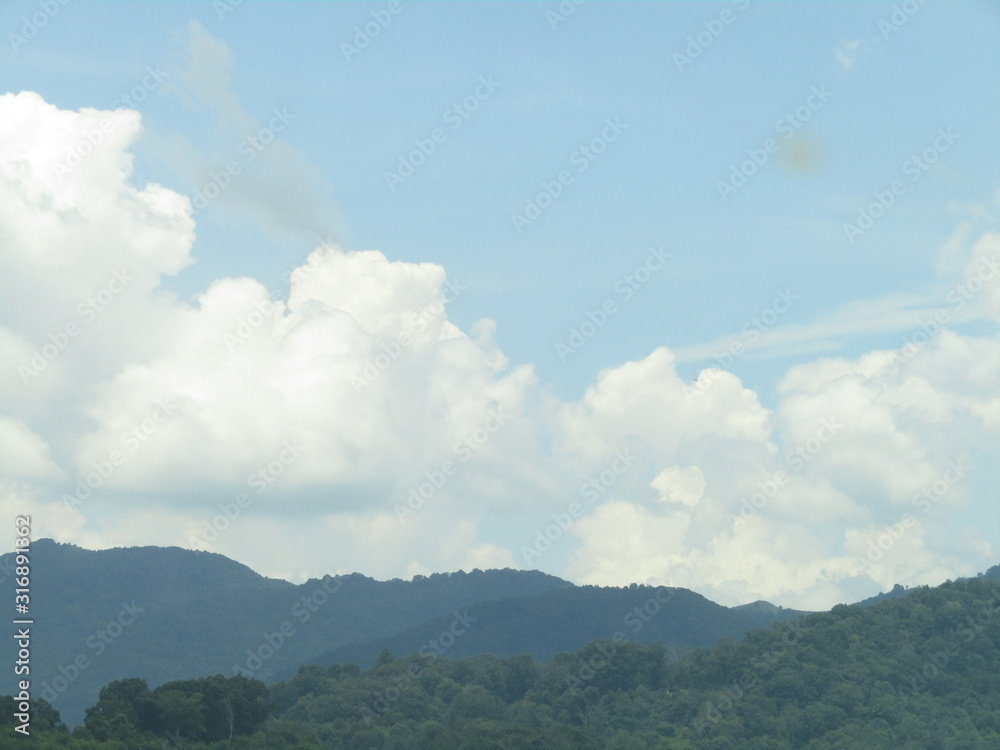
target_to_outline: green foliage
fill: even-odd
[[[97,703],[87,710],[84,726],[89,735],[100,741],[118,741],[133,743],[149,737],[186,738],[190,740],[209,743],[253,734],[264,724],[272,708],[267,687],[261,682],[240,676],[228,678],[217,675],[212,677],[170,682],[150,691],[144,680],[133,678],[116,681],[102,689]]]
[[[479,600],[532,596],[572,584],[537,571],[491,570],[421,576],[412,581],[378,581],[359,574],[314,579],[299,585],[267,578],[220,554],[176,548],[146,547],[94,551],[41,538],[31,545],[36,560],[32,574],[35,643],[46,645],[32,653],[32,679],[36,694],[56,705],[69,725],[79,724],[105,684],[126,674],[155,685],[181,678],[234,673],[234,665],[245,669],[239,673],[265,680],[292,677],[298,665],[343,644],[399,633]],[[4,664],[13,664],[18,655],[15,641],[7,638],[0,652]],[[0,671],[0,693],[17,692],[12,669]],[[14,576],[0,580],[0,595],[12,602]],[[0,556],[0,563],[11,563],[12,553]],[[134,604],[135,614],[122,608]]]
[[[487,654],[456,660],[417,654],[396,658],[386,653],[370,671],[351,665],[303,665],[294,677],[267,688],[253,679],[216,677],[167,683],[150,692],[143,680],[121,680],[107,685],[87,715],[86,726],[68,734],[50,707],[44,728],[39,727],[39,746],[101,750],[162,750],[164,738],[175,738],[194,750],[319,750],[469,750],[514,748],[607,750],[994,750],[1000,746],[1000,581],[981,576],[862,606],[845,606],[749,633],[739,642],[721,640],[713,649],[699,649],[677,659],[661,644],[644,645],[613,639],[593,642],[576,652],[559,654],[541,663],[524,654],[504,659]]]
[[[749,630],[796,617],[803,613],[782,609],[763,602],[728,609],[690,590],[634,585],[622,588],[589,586],[558,587],[540,594],[509,599],[480,600],[460,609],[472,623],[447,649],[448,658],[458,658],[487,653],[508,657],[525,653],[541,661],[562,652],[579,649],[596,640],[613,637],[616,632],[631,641],[648,645],[659,640],[678,651],[710,646],[723,637],[738,640]],[[332,662],[356,662],[365,667],[375,664],[387,648],[394,654],[416,653],[449,630],[455,621],[455,612],[449,612],[389,636],[353,641],[321,653],[312,660],[324,664]]]
[[[50,734],[67,734],[67,728],[61,720],[59,713],[45,699],[33,698],[30,700],[29,719],[30,728],[34,732],[42,732]],[[0,696],[0,729],[4,736],[15,736],[14,727],[23,725],[23,721],[14,715],[20,713],[20,704],[13,696]]]

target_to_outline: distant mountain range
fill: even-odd
[[[535,571],[495,570],[452,573],[380,582],[359,574],[314,579],[299,585],[264,577],[222,555],[174,548],[144,547],[91,551],[43,538],[31,546],[32,685],[34,694],[50,701],[70,724],[78,723],[105,683],[126,676],[143,677],[153,686],[170,680],[239,672],[265,681],[293,674],[301,663],[357,660],[368,665],[384,647],[401,655],[416,651],[451,629],[456,615],[470,617],[470,627],[444,653],[455,656],[492,652],[502,656],[528,652],[540,659],[622,631],[626,638],[646,643],[659,639],[677,650],[712,644],[719,636],[739,637],[749,629],[792,617],[797,613],[768,606],[727,609],[683,589],[575,587],[567,581]],[[4,601],[14,601],[13,554],[0,557]],[[0,691],[12,695],[15,675],[5,669]],[[13,639],[5,645],[8,665],[16,660]]]
[[[322,653],[309,661],[322,664],[356,662],[364,668],[372,666],[383,648],[398,656],[422,652],[434,654],[442,635],[451,632],[452,624],[459,618],[458,627],[469,624],[447,649],[446,656],[457,658],[487,653],[505,657],[526,653],[541,661],[561,652],[576,651],[594,640],[618,638],[644,644],[660,641],[678,652],[711,645],[724,636],[736,640],[750,629],[768,626],[803,614],[762,602],[731,608],[723,607],[688,589],[635,586],[624,588],[576,586],[555,589],[533,596],[477,602],[454,614],[445,614],[394,635],[352,642]]]
[[[359,574],[313,579],[299,585],[264,577],[223,555],[174,548],[146,547],[93,551],[44,539],[31,546],[32,692],[55,705],[70,726],[82,721],[84,708],[94,704],[101,686],[121,677],[142,677],[154,686],[171,680],[240,673],[267,681],[292,676],[303,663],[357,662],[370,667],[385,648],[397,656],[420,652],[456,657],[487,653],[505,656],[527,653],[538,659],[577,649],[596,639],[619,638],[645,644],[660,641],[677,652],[714,644],[721,636],[737,640],[747,631],[799,616],[799,612],[760,602],[728,609],[693,592],[676,588],[578,586],[538,571],[494,570],[418,576],[412,581],[378,581]],[[13,553],[0,557],[0,581],[5,601],[14,601]],[[0,693],[14,694],[14,673],[4,669]],[[6,664],[17,660],[14,639],[6,640]]]
[[[93,551],[42,538],[31,545],[32,693],[50,701],[70,724],[78,723],[105,683],[124,676],[143,677],[153,685],[175,679],[241,672],[264,680],[341,645],[405,631],[452,610],[484,600],[528,596],[573,585],[537,571],[501,570],[432,575],[411,581],[395,580],[380,582],[359,574],[311,580],[299,585],[261,576],[247,567],[218,554],[174,548],[144,547]],[[3,601],[14,602],[13,553],[0,556]],[[13,694],[15,676],[12,669],[3,669],[0,693]],[[8,666],[17,659],[14,639],[5,639],[3,651]]]

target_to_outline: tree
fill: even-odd
[[[84,725],[91,730],[96,738],[103,741],[113,739],[124,741],[134,737],[155,716],[155,708],[146,681],[138,678],[127,678],[111,682],[100,691],[97,704],[86,710]]]
[[[382,649],[376,658],[373,668],[376,670],[391,663],[396,659],[391,651],[388,647]]]
[[[197,741],[206,741],[210,739],[206,726],[206,719],[201,695],[196,693],[191,694],[180,689],[158,690],[154,694],[153,700],[157,710],[157,720],[154,726],[146,727],[147,731],[152,731],[160,736],[169,733]]]

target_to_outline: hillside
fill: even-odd
[[[647,646],[613,639],[593,642],[575,653],[562,653],[540,664],[525,654],[504,660],[488,654],[453,660],[417,655],[396,659],[382,653],[372,670],[360,670],[356,664],[304,665],[292,679],[270,686],[240,678],[179,682],[150,691],[141,681],[126,680],[110,685],[86,725],[71,734],[55,727],[45,733],[44,746],[78,750],[113,750],[121,740],[132,750],[160,750],[167,732],[189,738],[192,750],[318,750],[322,748],[365,748],[369,750],[473,750],[477,748],[532,748],[542,750],[990,750],[1000,747],[1000,582],[983,576],[909,590],[909,594],[864,606],[845,605],[748,633],[738,644],[724,639],[711,649],[700,649],[678,656],[659,644]],[[230,725],[240,728],[234,743],[212,741],[227,734]],[[57,717],[40,705],[40,721],[52,725]]]
[[[477,603],[460,613],[470,621],[469,626],[445,652],[449,659],[488,653],[503,657],[526,653],[540,661],[561,652],[578,650],[592,641],[611,638],[617,631],[633,642],[645,644],[661,641],[679,652],[712,645],[721,637],[739,639],[746,631],[796,617],[802,613],[761,603],[732,608],[723,607],[687,589],[640,586],[621,588],[584,586],[550,591],[530,597]],[[455,616],[448,614],[393,636],[347,644],[310,660],[319,664],[356,662],[370,668],[383,648],[399,656],[417,653],[449,630]]]
[[[506,570],[464,572],[381,582],[358,574],[309,581],[300,585],[262,577],[243,565],[218,554],[173,548],[148,547],[92,551],[43,539],[32,543],[33,678],[37,695],[48,698],[71,724],[82,720],[82,709],[94,702],[101,685],[124,675],[138,676],[157,684],[173,679],[234,673],[236,667],[263,680],[344,643],[401,632],[456,608],[489,599],[523,596],[572,585],[568,582],[538,572]],[[6,601],[13,601],[14,575],[6,575],[0,591]],[[0,690],[9,694],[14,686],[12,670],[4,670]],[[3,652],[8,665],[15,661],[13,641],[7,641]],[[0,556],[0,570],[8,570],[13,555]],[[275,643],[280,635],[284,641],[269,654],[267,636]]]
[[[1000,746],[1000,583],[986,576],[913,589],[909,594],[866,606],[843,606],[751,632],[736,644],[725,639],[711,649],[700,649],[675,659],[659,645],[645,646],[609,641],[594,642],[574,654],[562,654],[539,665],[521,656],[503,661],[481,656],[460,661],[413,659],[386,661],[368,673],[355,673],[339,665],[306,667],[293,679],[271,689],[279,704],[278,716],[309,732],[325,736],[336,747],[364,737],[365,747],[455,749],[477,747],[583,748],[653,750],[994,750]],[[407,726],[406,740],[398,731]]]
[[[677,651],[712,644],[720,637],[740,638],[748,629],[797,615],[761,602],[730,610],[684,589],[576,587],[566,581],[535,571],[495,570],[416,576],[413,581],[377,581],[359,574],[314,579],[300,585],[267,578],[219,554],[172,548],[144,547],[92,551],[43,539],[32,543],[33,682],[36,696],[48,699],[69,724],[78,724],[102,685],[124,676],[139,677],[154,686],[173,680],[238,673],[266,681],[294,675],[300,664],[353,660],[369,666],[384,647],[399,655],[412,654],[450,628],[458,610],[476,620],[445,654],[457,657],[490,652],[504,656],[527,652],[540,660],[621,631],[630,639],[644,644],[658,639]],[[14,674],[5,671],[0,691],[12,694]],[[6,577],[0,595],[13,599],[13,576]],[[13,556],[0,556],[0,571],[7,570]],[[14,662],[14,643],[6,643],[8,663]]]

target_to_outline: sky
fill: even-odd
[[[167,544],[222,553],[266,575],[294,580],[354,570],[379,579],[475,568],[539,569],[581,584],[686,586],[728,606],[756,600],[815,610],[902,585],[935,584],[1000,564],[1000,281],[1000,7],[991,2],[352,3],[11,1],[0,6],[0,503],[5,516],[32,515],[32,535],[93,548]]]

